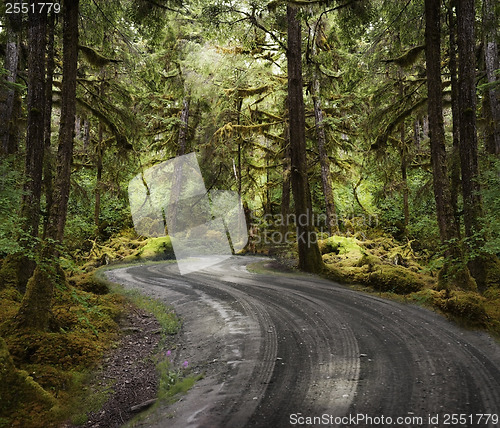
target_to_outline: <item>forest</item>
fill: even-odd
[[[75,398],[85,373],[99,361],[119,335],[118,321],[129,301],[98,276],[104,265],[175,259],[167,229],[161,236],[136,231],[130,209],[128,187],[132,179],[158,163],[195,152],[207,188],[237,191],[243,205],[250,240],[241,253],[273,256],[285,265],[383,296],[426,306],[466,326],[500,334],[500,3],[494,0],[111,0],[63,0],[49,3],[32,0],[25,2],[3,2],[0,6],[0,370],[0,426],[57,426],[75,412]]]

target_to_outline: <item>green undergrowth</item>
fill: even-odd
[[[148,261],[159,261],[175,259],[170,237],[166,236],[153,238],[147,238],[135,235],[133,231],[126,230],[104,242],[92,241],[92,247],[88,253],[82,254],[77,258],[78,266],[73,267],[77,271],[89,272],[101,266],[110,264],[123,263],[129,264],[135,262],[142,263]]]
[[[124,233],[103,244],[95,243],[89,254],[71,259],[61,259],[65,272],[65,280],[55,288],[49,331],[37,331],[19,328],[13,321],[22,301],[22,293],[17,290],[17,284],[2,277],[0,287],[0,427],[44,428],[59,426],[61,422],[72,417],[82,420],[87,412],[100,407],[112,390],[112,385],[88,386],[93,373],[106,352],[117,345],[120,335],[119,320],[129,301],[152,313],[160,322],[164,339],[179,330],[180,322],[173,312],[159,303],[133,292],[128,292],[103,280],[103,275],[95,274],[98,266],[121,262],[146,262],[171,258],[172,251],[169,237],[146,239]]]
[[[0,291],[0,335],[4,344],[0,361],[0,415],[0,427],[56,427],[71,414],[74,401],[87,374],[93,370],[102,358],[104,354],[119,338],[118,322],[123,311],[124,297],[116,293],[96,294],[77,288],[68,282],[57,287],[54,297],[49,332],[18,328],[12,321],[21,304],[22,295],[10,285]]]
[[[380,237],[373,240],[360,241],[353,237],[333,237],[318,242],[326,268],[324,274],[329,279],[350,285],[359,290],[378,293],[378,295],[399,301],[415,303],[436,310],[464,327],[485,329],[500,338],[500,288],[492,286],[483,293],[467,290],[440,290],[438,282],[439,263],[427,263],[415,255],[410,242],[404,245],[400,245],[390,238]]]

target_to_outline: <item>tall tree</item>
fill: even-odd
[[[431,160],[433,171],[433,182],[437,219],[441,241],[445,242],[458,237],[458,231],[452,207],[446,158],[445,135],[443,117],[442,85],[441,76],[441,25],[440,20],[441,2],[434,0],[425,0],[426,29],[425,33],[426,49],[426,66],[428,97],[428,109],[431,155]]]
[[[324,127],[324,117],[321,100],[319,72],[319,65],[316,65],[313,70],[312,83],[312,93],[315,122],[316,135],[321,172],[321,180],[325,203],[326,224],[329,235],[331,235],[338,230],[338,222],[333,191],[330,168],[330,161],[326,149],[326,135]],[[321,19],[316,25],[316,31],[313,37],[317,41],[312,43],[312,56],[316,56],[316,48],[319,43],[318,38],[324,39],[323,29],[324,25]]]
[[[42,248],[42,261],[37,266],[27,285],[27,289],[15,318],[18,325],[44,330],[48,329],[53,292],[56,281],[60,281],[61,272],[57,262],[54,258],[57,254],[55,243],[62,241],[66,219],[70,185],[70,178],[73,149],[76,106],[76,87],[78,48],[78,12],[79,0],[66,0],[63,6],[63,78],[61,94],[61,114],[58,143],[57,164],[54,192],[54,197],[50,211],[46,234],[47,239]]]
[[[482,213],[479,179],[478,152],[476,117],[476,98],[475,75],[476,71],[475,54],[475,0],[457,0],[457,38],[458,50],[459,118],[460,152],[462,179],[462,188],[464,208],[464,220],[466,236],[470,237],[481,230],[480,220]]]
[[[20,43],[22,20],[20,14],[8,14],[6,18],[7,26],[7,41],[4,67],[7,73],[6,78],[7,83],[12,84],[16,82],[18,71],[18,66],[20,54]],[[12,122],[14,110],[16,91],[11,87],[7,86],[2,89],[0,107],[0,122],[2,125],[0,128],[0,152],[6,154],[11,154],[15,152],[17,148],[17,143],[11,134],[14,127]]]
[[[302,37],[301,26],[297,16],[297,8],[293,6],[287,6],[288,39],[287,46],[289,126],[291,161],[291,182],[295,208],[299,262],[299,268],[311,272],[318,272],[324,267],[319,250],[313,225],[312,205],[307,174],[306,144],[305,133],[305,111],[303,95],[302,58]]]
[[[25,220],[25,232],[34,237],[38,236],[38,229],[40,217],[40,205],[44,148],[44,117],[45,95],[45,56],[47,19],[46,14],[38,12],[38,1],[33,1],[29,3],[35,7],[29,7],[28,20],[28,73],[27,122],[25,175],[26,177],[25,192],[22,203],[22,216]]]
[[[450,0],[448,11],[449,41],[449,66],[451,86],[451,105],[453,121],[452,126],[452,140],[453,140],[450,166],[451,172],[451,193],[453,210],[458,230],[460,237],[460,217],[458,203],[458,197],[460,193],[460,163],[459,144],[460,140],[459,133],[459,116],[457,66],[456,37],[456,19],[454,11],[455,0]]]
[[[497,21],[495,13],[495,2],[492,0],[483,0],[483,41],[487,80],[489,85],[487,92],[488,101],[490,113],[490,123],[488,128],[491,128],[490,135],[486,144],[487,151],[492,154],[500,155],[500,106],[498,84],[498,78],[495,73],[500,67],[498,52],[498,42]]]
[[[67,208],[70,189],[71,164],[73,156],[76,102],[77,63],[78,57],[78,16],[79,0],[66,0],[63,6],[63,74],[61,94],[61,115],[59,128],[57,162],[53,208],[50,215],[47,236],[60,242],[63,238],[67,214]]]

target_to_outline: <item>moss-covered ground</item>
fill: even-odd
[[[353,237],[333,237],[318,242],[326,268],[324,275],[335,281],[348,284],[352,287],[404,302],[413,302],[434,309],[465,327],[486,329],[500,339],[500,284],[493,284],[483,293],[467,290],[466,288],[444,289],[438,283],[439,267],[434,268],[416,255],[409,243],[402,245],[387,237],[379,237],[372,240],[359,240]]]
[[[13,320],[21,304],[22,296],[12,281],[8,281],[8,276],[1,278],[0,291],[0,427],[44,428],[57,426],[73,414],[84,383],[101,360],[106,351],[115,346],[120,336],[119,320],[127,303],[131,301],[158,316],[164,334],[174,333],[180,326],[179,320],[170,312],[155,307],[155,302],[128,294],[119,288],[110,289],[110,284],[103,281],[102,276],[95,275],[96,268],[114,262],[127,262],[168,259],[174,257],[169,237],[145,239],[123,234],[104,243],[95,243],[90,253],[76,261],[62,259],[66,280],[57,286],[54,297],[49,331],[39,331],[17,328]],[[106,396],[110,387],[107,386],[94,397],[99,404]],[[179,382],[187,382],[183,377]]]

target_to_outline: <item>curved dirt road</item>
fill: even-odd
[[[255,257],[234,257],[202,271],[181,277],[174,263],[122,268],[107,272],[108,278],[172,305],[183,320],[178,348],[173,352],[177,365],[187,360],[192,369],[206,374],[182,400],[170,406],[161,407],[137,426],[146,427],[218,427],[222,428],[255,427],[275,428],[298,426],[401,426],[453,426],[458,427],[499,426],[500,402],[500,345],[485,334],[461,329],[434,313],[418,307],[400,304],[357,292],[313,276],[300,274],[254,274],[247,271],[246,266],[260,260]]]

